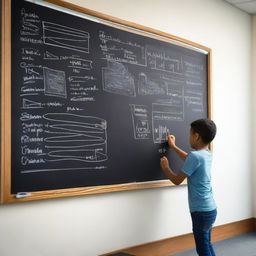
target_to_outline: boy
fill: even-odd
[[[168,144],[181,158],[184,162],[180,172],[176,175],[171,169],[168,161],[166,157],[162,157],[160,160],[160,164],[162,169],[170,180],[176,185],[182,183],[185,178],[187,178],[188,188],[188,196],[189,206],[192,220],[193,232],[196,245],[196,249],[199,256],[215,256],[215,254],[211,242],[211,232],[212,226],[215,221],[217,213],[215,202],[213,198],[211,183],[211,172],[212,154],[209,150],[209,145],[216,135],[216,126],[214,122],[208,119],[202,119],[192,122],[191,124],[189,141],[191,146],[195,151],[188,152],[188,154],[175,145],[175,136],[171,135],[168,136]]]

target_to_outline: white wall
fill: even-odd
[[[253,213],[252,204],[252,185],[251,180],[252,172],[250,148],[251,142],[251,62],[251,20],[250,16],[221,0],[139,0],[98,0],[94,1],[86,0],[71,0],[69,1],[101,12],[185,38],[212,48],[213,52],[213,118],[216,122],[218,127],[218,134],[214,144],[213,183],[219,213],[216,225],[223,224],[252,217]],[[136,191],[118,192],[107,194],[58,199],[0,206],[0,256],[18,256],[93,256],[106,252],[151,241],[191,232],[190,217],[187,204],[187,188],[184,186]]]
[[[253,88],[252,98],[252,102],[253,110],[255,110],[256,106],[256,100],[255,102],[256,92],[256,75],[255,71],[256,67],[256,15],[254,15],[252,19],[252,54],[253,58],[252,73],[253,84],[252,88]],[[253,203],[254,213],[254,217],[256,217],[256,160],[255,156],[256,152],[256,124],[255,111],[253,111],[252,119],[253,123],[253,148],[252,152],[253,168],[254,171],[252,179],[253,185],[254,183],[253,190],[254,188],[253,195]]]

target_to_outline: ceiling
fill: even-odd
[[[256,0],[224,0],[226,1],[240,9],[250,14],[256,14]]]

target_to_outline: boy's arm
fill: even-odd
[[[180,172],[180,173],[176,175],[171,169],[169,165],[169,162],[167,158],[166,157],[162,157],[160,160],[160,164],[162,169],[167,176],[170,180],[172,182],[176,185],[180,185],[187,177],[183,172]]]
[[[187,153],[177,146],[176,145],[175,140],[175,136],[173,135],[168,135],[168,137],[167,138],[169,147],[173,149],[179,156],[182,160],[185,160],[187,156]]]
[[[174,150],[179,156],[182,160],[185,160],[188,154],[177,146],[173,147]]]

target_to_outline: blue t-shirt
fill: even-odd
[[[211,211],[217,208],[213,197],[211,182],[211,175],[212,153],[208,150],[198,150],[196,151],[192,151],[188,154],[186,158],[183,166],[181,169],[183,173],[187,176],[188,186],[188,197],[190,212],[199,211]]]

